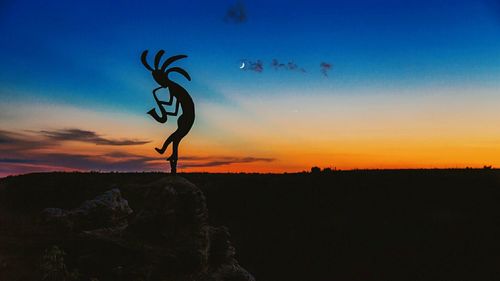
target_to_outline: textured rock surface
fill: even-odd
[[[129,205],[127,200],[123,199],[119,189],[112,189],[93,199],[85,201],[77,208],[68,211],[57,208],[47,208],[42,211],[42,221],[49,226],[56,226],[62,229],[66,228],[67,230],[76,231],[92,229],[104,227],[115,227],[127,224],[127,217],[133,212]]]
[[[210,234],[209,265],[209,272],[207,280],[220,281],[255,281],[254,277],[242,267],[239,264],[235,257],[236,252],[230,241],[230,235],[228,229],[225,227],[210,227]]]
[[[118,189],[113,189],[91,200],[85,202],[79,207],[69,211],[53,208],[43,210],[43,223],[53,230],[53,235],[59,236],[67,253],[73,256],[77,268],[81,271],[84,278],[96,277],[100,280],[209,280],[217,281],[228,280],[254,281],[253,277],[239,265],[235,258],[235,248],[231,245],[229,231],[224,227],[209,227],[208,222],[208,214],[205,197],[199,188],[182,177],[170,176],[147,185],[139,185],[128,189],[134,192],[134,212],[129,206],[127,200],[123,199]]]

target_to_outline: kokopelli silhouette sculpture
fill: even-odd
[[[161,86],[153,90],[153,96],[160,111],[160,116],[154,108],[147,112],[150,115],[158,122],[163,123],[167,122],[167,116],[177,116],[179,107],[180,106],[182,110],[182,114],[177,119],[178,128],[166,139],[161,148],[154,148],[158,153],[163,154],[171,143],[173,144],[171,156],[166,159],[170,162],[171,169],[171,173],[176,174],[178,155],[178,146],[183,137],[187,135],[193,125],[195,118],[194,102],[189,94],[183,87],[169,79],[168,74],[172,72],[176,72],[182,75],[191,82],[189,74],[183,69],[179,67],[174,67],[168,68],[170,64],[180,59],[186,58],[186,55],[178,55],[170,57],[162,64],[161,68],[159,68],[161,58],[165,52],[161,49],[156,55],[154,61],[154,70],[148,63],[146,59],[149,50],[145,50],[141,56],[141,61],[146,68],[151,71],[154,80]],[[163,88],[168,88],[170,96],[168,101],[163,101],[158,98],[156,91]],[[171,106],[173,103],[175,97],[175,110],[169,113],[164,106]]]

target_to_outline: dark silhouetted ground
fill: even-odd
[[[179,174],[203,189],[207,200],[210,225],[228,227],[240,263],[260,281],[403,280],[500,280],[500,171],[488,169],[480,170],[460,170],[343,171],[313,174],[306,173],[278,175],[256,174]],[[69,209],[77,207],[80,203],[114,187],[120,188],[123,197],[127,199],[133,210],[138,204],[130,184],[139,185],[149,183],[170,175],[157,173],[46,173],[4,178],[0,180],[0,271],[19,272],[19,276],[29,276],[30,266],[36,265],[42,250],[37,244],[38,237],[33,226],[42,209],[52,207]]]

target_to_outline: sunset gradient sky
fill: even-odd
[[[374,1],[271,1],[265,0],[243,1],[245,20],[228,18],[227,12],[237,1],[26,1],[8,0],[0,3],[0,176],[30,172],[59,170],[142,171],[167,170],[167,162],[153,150],[177,127],[173,117],[165,126],[154,121],[146,112],[155,106],[151,92],[157,86],[140,61],[140,53],[147,48],[152,53],[164,48],[167,55],[186,54],[190,57],[175,63],[190,73],[192,81],[173,75],[173,79],[190,91],[197,106],[197,119],[191,132],[180,144],[179,171],[236,172],[289,172],[307,170],[314,165],[344,169],[363,168],[440,168],[500,166],[500,0],[456,1]],[[251,70],[251,63],[261,60],[263,67],[261,72]],[[325,75],[321,72],[320,63],[329,63],[333,66]],[[275,69],[271,64],[273,58],[286,65]],[[298,65],[297,69],[286,68],[288,62]],[[243,69],[238,68],[244,60],[248,65]]]

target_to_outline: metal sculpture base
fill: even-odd
[[[176,174],[177,172],[177,160],[169,160],[171,169],[171,174]]]

